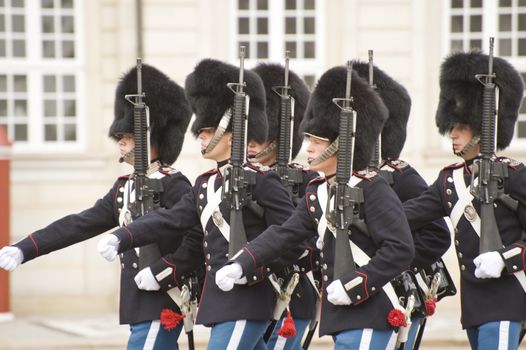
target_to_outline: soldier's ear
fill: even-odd
[[[229,132],[224,135],[227,137],[228,145],[230,148],[232,145],[232,134],[233,133]]]

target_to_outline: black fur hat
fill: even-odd
[[[376,90],[389,112],[389,116],[383,127],[381,135],[381,155],[383,159],[398,159],[405,143],[406,137],[406,129],[411,107],[411,99],[406,89],[383,71],[374,65],[373,74],[373,78]],[[363,79],[368,81],[369,71],[369,67],[368,63],[355,61],[357,62],[353,62],[353,67]]]
[[[353,168],[357,170],[364,169],[370,160],[377,139],[388,116],[388,111],[378,94],[353,70],[351,85],[351,94],[354,101],[351,106],[357,112],[355,145],[354,149]],[[339,66],[330,69],[323,74],[311,96],[300,131],[334,141],[338,135],[340,110],[332,101],[333,98],[345,98],[347,67]]]
[[[197,136],[200,129],[211,127],[217,127],[223,115],[227,109],[232,107],[234,99],[234,93],[227,87],[227,83],[239,82],[239,68],[217,60],[205,59],[198,63],[193,72],[186,77],[185,88],[187,98],[196,116],[191,128],[193,134]],[[246,86],[244,91],[250,96],[250,102],[248,120],[247,141],[253,140],[263,144],[267,138],[268,125],[265,113],[265,92],[262,81],[257,74],[249,70],[244,70],[244,79]],[[230,124],[228,130],[232,129]]]
[[[281,99],[279,95],[272,90],[273,86],[284,86],[284,66],[278,64],[262,63],[257,66],[252,70],[260,76],[264,84],[266,95],[266,113],[269,125],[268,140],[273,141],[277,139],[279,135],[280,119]],[[290,94],[295,99],[294,112],[294,125],[292,147],[292,160],[296,157],[301,147],[303,139],[303,134],[299,132],[299,127],[304,115],[310,94],[309,90],[304,81],[300,77],[289,69],[289,86],[291,87]]]
[[[487,74],[489,56],[480,52],[472,52],[468,53],[455,53],[448,56],[441,66],[440,83],[440,98],[436,116],[436,123],[441,134],[448,133],[453,123],[458,122],[470,125],[476,135],[480,135],[481,131],[483,85],[475,79],[475,74]],[[513,136],[515,124],[518,116],[524,90],[522,78],[515,68],[505,60],[498,57],[493,58],[493,70],[496,76],[494,81],[499,89],[498,122],[496,126],[497,134],[497,149],[501,150],[506,148],[510,143]]]
[[[181,151],[185,133],[191,117],[190,107],[185,98],[183,89],[159,70],[147,64],[142,64],[142,89],[145,94],[145,102],[149,109],[151,127],[150,132],[150,144],[158,148],[159,160],[165,164],[170,164],[174,163]],[[125,99],[125,94],[137,94],[137,78],[136,69],[134,66],[122,77],[116,89],[114,108],[114,120],[108,132],[111,138],[117,139],[120,133],[134,133],[133,112],[133,105]]]

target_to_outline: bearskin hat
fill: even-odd
[[[227,83],[239,83],[239,68],[229,64],[213,59],[205,59],[198,63],[193,72],[186,77],[185,88],[187,98],[196,117],[191,129],[196,138],[200,129],[211,127],[217,127],[226,110],[233,106],[234,98],[234,93],[227,87]],[[261,80],[257,74],[249,70],[244,70],[244,80],[246,84],[244,91],[250,98],[247,133],[247,141],[252,140],[262,144],[267,140],[268,125],[265,113],[265,90]],[[231,122],[228,129],[231,130]]]
[[[284,85],[284,77],[285,67],[279,64],[261,63],[252,70],[259,75],[263,82],[266,94],[266,111],[269,127],[268,137],[267,140],[274,141],[279,137],[280,121],[281,99],[277,93],[272,90],[273,87]],[[294,127],[292,135],[292,160],[296,157],[301,147],[303,139],[303,134],[299,132],[299,127],[304,115],[310,94],[309,90],[302,78],[289,69],[289,77],[290,95],[295,99],[294,110]]]
[[[376,90],[389,112],[389,116],[383,127],[381,135],[381,155],[383,159],[398,159],[405,143],[406,137],[406,129],[411,107],[411,99],[406,89],[400,84],[394,80],[377,66],[374,66],[373,73]],[[369,72],[369,67],[368,63],[360,62],[354,62],[353,67],[364,80],[368,80]]]
[[[143,63],[142,68],[142,89],[145,94],[144,101],[149,108],[150,122],[150,145],[158,148],[159,160],[165,164],[170,164],[174,163],[181,151],[185,133],[191,117],[191,109],[185,98],[183,88],[177,84],[160,71],[152,66]],[[123,75],[116,89],[114,108],[114,120],[109,130],[109,136],[114,139],[118,139],[120,133],[134,133],[134,120],[133,105],[125,99],[125,94],[137,94],[137,77],[136,68],[134,67]]]
[[[371,159],[376,141],[388,116],[388,111],[378,94],[353,70],[351,85],[351,94],[353,98],[352,108],[357,112],[355,145],[353,159],[353,168],[357,170],[365,168]],[[342,66],[338,66],[330,69],[323,74],[312,94],[303,120],[300,128],[302,132],[334,141],[337,137],[339,132],[339,124],[340,108],[333,103],[331,99],[345,97],[347,68]]]
[[[453,123],[457,122],[467,124],[473,129],[475,135],[480,135],[481,131],[483,86],[475,77],[476,74],[488,74],[488,68],[489,56],[475,51],[467,53],[455,53],[448,56],[441,66],[440,81],[440,96],[438,108],[436,114],[436,123],[440,133],[445,134],[449,132]],[[505,149],[510,143],[513,136],[515,124],[518,116],[524,90],[523,82],[519,73],[512,65],[502,58],[494,57],[493,62],[493,71],[496,76],[494,81],[499,90],[498,103],[498,121],[496,127],[497,136],[496,141],[498,150]]]

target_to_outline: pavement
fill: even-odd
[[[12,317],[8,314],[0,314],[0,350],[82,350],[93,349],[104,350],[125,349],[128,336],[128,327],[119,325],[117,314],[84,316],[74,315],[19,317]],[[421,349],[434,350],[443,349],[454,350],[469,349],[465,333],[461,330],[457,315],[446,310],[429,319]],[[194,331],[196,349],[206,349],[210,329],[202,326],[196,326]],[[312,350],[318,350],[333,349],[332,340],[329,336],[320,339],[315,336],[310,348]],[[181,350],[187,349],[187,337],[182,333],[179,343]],[[525,343],[520,349],[526,349]]]

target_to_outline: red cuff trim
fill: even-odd
[[[363,284],[364,286],[365,298],[364,298],[359,302],[355,302],[355,305],[357,305],[366,300],[369,298],[368,288],[367,286],[368,280],[368,276],[364,273],[357,271],[356,272],[356,273],[363,276],[364,280]]]
[[[32,233],[28,235],[30,236],[29,237],[34,245],[36,250],[36,256],[39,256],[39,248],[34,238],[32,237],[33,233]]]
[[[257,268],[256,260],[254,256],[247,247],[244,247],[243,250],[247,252],[251,257],[253,261],[254,267],[256,270]]]
[[[176,274],[176,269],[177,269],[176,265],[170,262],[166,259],[164,257],[160,258],[168,265],[173,267],[173,279],[177,286],[178,288],[179,286],[179,285],[177,281]]]
[[[131,231],[125,226],[123,226],[123,227],[129,235],[130,236],[131,244],[130,242],[130,247],[133,246],[133,235]]]

